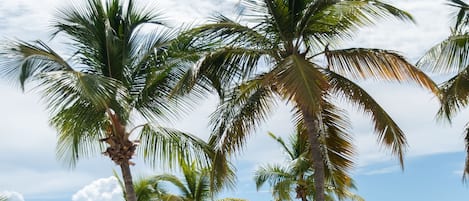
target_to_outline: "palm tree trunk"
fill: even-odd
[[[302,112],[305,126],[307,130],[309,142],[311,146],[311,155],[313,164],[314,172],[314,176],[315,192],[314,196],[316,201],[325,201],[325,193],[324,189],[325,183],[325,175],[323,155],[322,156],[319,138],[320,133],[319,126],[319,121],[313,117],[309,111],[304,108],[303,107]]]
[[[124,182],[125,190],[126,201],[137,201],[137,199],[133,184],[132,175],[131,176],[130,166],[128,162],[124,163],[123,163],[120,165],[123,178]]]

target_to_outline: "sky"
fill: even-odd
[[[357,193],[369,201],[439,201],[443,200],[460,201],[469,199],[469,187],[462,183],[461,179],[465,156],[462,130],[468,119],[469,111],[462,111],[451,124],[435,119],[438,108],[437,100],[427,91],[413,85],[367,81],[361,81],[360,85],[367,90],[390,114],[406,133],[409,144],[405,160],[405,167],[403,171],[395,157],[390,156],[388,151],[378,147],[369,118],[347,105],[353,127],[354,141],[357,147],[356,166],[352,171],[357,187]],[[55,158],[56,133],[48,124],[48,115],[45,110],[45,105],[36,94],[27,89],[24,93],[16,87],[4,81],[0,80],[0,167],[0,192],[9,195],[12,201],[117,201],[121,199],[121,192],[111,171],[119,168],[104,156],[99,155],[79,162],[76,168],[71,169]],[[352,40],[344,42],[343,48],[350,47],[383,48],[398,51],[412,62],[416,62],[425,51],[449,35],[450,9],[443,0],[388,0],[394,5],[411,13],[416,20],[416,24],[402,22],[395,20],[381,21],[375,26],[361,30]],[[286,104],[279,103],[278,109],[270,119],[251,135],[245,148],[235,160],[238,176],[238,184],[235,190],[222,193],[219,197],[237,197],[255,201],[268,201],[272,200],[268,187],[257,191],[253,180],[253,173],[259,165],[276,162],[281,163],[285,157],[280,148],[267,135],[268,130],[283,137],[293,132],[290,120],[290,110]],[[68,1],[52,0],[2,0],[0,7],[0,39],[43,40],[64,52],[59,42],[50,40],[50,23],[57,9]],[[153,0],[173,24],[202,22],[215,12],[232,15],[239,0]],[[171,126],[207,138],[209,131],[207,124],[208,115],[212,112],[216,104],[215,97],[210,97],[184,118],[172,122]],[[161,169],[151,169],[140,160],[136,160],[137,164],[131,169],[136,177],[162,173]],[[437,82],[441,82],[446,76],[431,75]]]

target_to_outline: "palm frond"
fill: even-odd
[[[261,85],[262,80],[253,80],[233,89],[226,97],[226,98],[217,109],[210,117],[210,124],[213,128],[214,141],[217,148],[227,154],[231,154],[235,151],[240,149],[245,142],[248,135],[262,122],[267,118],[275,102],[274,93],[267,87]]]
[[[316,41],[323,44],[334,43],[334,40],[351,37],[359,28],[375,24],[378,19],[384,19],[395,18],[406,21],[413,21],[412,16],[408,13],[393,6],[380,1],[370,0],[351,0],[349,1],[336,1],[333,3],[322,5],[318,5],[318,8],[310,7],[302,21],[301,26],[303,29],[302,34],[311,41]]]
[[[469,92],[466,90],[469,85],[469,78],[468,74],[469,72],[469,68],[465,68],[464,70],[445,82],[440,86],[440,99],[441,105],[439,110],[437,114],[438,117],[444,117],[451,122],[452,117],[459,111],[469,104]]]
[[[206,56],[200,64],[196,75],[199,80],[203,80],[216,90],[222,99],[225,91],[235,83],[247,78],[252,77],[254,73],[257,73],[258,68],[258,64],[264,56],[270,54],[271,50],[266,49],[244,48],[238,48],[227,47],[223,48],[220,48]]]
[[[386,50],[374,49],[352,48],[353,49],[333,50],[326,50],[325,52],[328,62],[328,68],[333,71],[347,77],[363,79],[368,78],[402,81],[412,81],[436,94],[438,93],[438,89],[436,85],[428,76],[408,62],[401,56],[394,52]]]
[[[270,74],[274,75],[273,83],[278,89],[278,93],[282,95],[285,100],[289,101],[293,101],[297,104],[306,107],[308,111],[320,112],[320,105],[322,101],[322,93],[329,87],[326,79],[319,70],[317,65],[306,60],[299,55],[291,55],[285,59],[274,68]]]
[[[3,61],[0,64],[0,74],[5,77],[15,82],[19,81],[20,86],[24,90],[25,81],[30,81],[39,75],[45,73],[64,70],[69,71],[73,70],[66,61],[42,41],[37,41],[30,43],[22,41],[13,41],[15,42],[6,43],[2,48],[1,56]]]
[[[294,26],[295,24],[289,16],[297,14],[299,13],[289,9],[286,1],[278,0],[266,0],[264,2],[268,11],[268,14],[266,18],[267,23],[271,25],[272,29],[272,33],[278,33],[282,41],[291,41],[294,37]]]
[[[180,191],[180,195],[174,195],[178,198],[182,200],[206,200],[212,196],[210,186],[209,169],[204,168],[200,168],[195,161],[188,163],[184,161],[180,161],[180,166],[182,173],[183,178],[179,178],[175,175],[167,174],[157,175],[149,179],[154,186],[158,186],[163,184],[163,182],[168,182],[172,184]],[[165,199],[165,195],[172,195],[167,192],[162,192],[160,198]]]
[[[221,42],[228,45],[233,44],[239,45],[239,47],[252,47],[258,45],[266,45],[265,49],[269,48],[270,41],[268,37],[254,29],[246,25],[241,24],[225,16],[221,15],[216,16],[212,17],[211,23],[206,24],[192,29],[189,33],[195,37],[202,41],[216,41]]]
[[[332,193],[341,199],[347,198],[346,192],[353,187],[349,173],[350,169],[353,168],[354,163],[353,161],[355,153],[350,131],[351,127],[346,112],[336,106],[329,100],[325,100],[322,106],[321,121],[320,130],[321,134],[320,141],[320,147],[324,162],[323,161],[325,171],[326,185],[333,187]],[[313,161],[310,159],[311,147],[310,143],[303,143],[303,153],[296,160],[294,167],[297,172],[307,172],[312,171]],[[299,139],[298,144],[302,141],[307,142],[308,140],[308,134],[303,121],[305,121],[298,110],[296,113],[298,136],[306,136]]]
[[[440,43],[436,45],[426,52],[424,56],[418,61],[417,66],[423,69],[438,73],[445,73],[460,72],[469,65],[469,34],[465,34],[457,35],[452,35]]]
[[[463,174],[463,181],[466,181],[467,183],[469,171],[469,124],[466,124],[466,127],[464,132],[465,136],[465,142],[466,156],[464,169]]]
[[[91,0],[81,4],[77,3],[60,10],[53,25],[55,31],[54,36],[60,33],[64,33],[68,38],[72,39],[74,47],[72,50],[75,54],[80,62],[87,65],[81,66],[90,71],[98,72],[107,76],[115,78],[124,82],[124,71],[123,67],[133,60],[132,55],[132,41],[142,35],[139,26],[145,24],[162,24],[162,19],[159,13],[155,11],[153,6],[140,7],[135,5],[132,1],[116,1],[108,0],[104,2],[99,0]]]
[[[211,156],[211,163],[210,168],[208,168],[210,176],[210,185],[211,193],[214,194],[218,193],[225,189],[235,189],[237,180],[236,175],[236,169],[234,165],[230,161],[230,154],[218,149],[217,150],[217,146],[216,135],[211,135],[209,141],[209,145],[213,151]]]
[[[151,122],[158,118],[167,118],[176,117],[181,113],[189,111],[196,99],[202,98],[209,90],[203,84],[199,83],[195,80],[195,72],[194,67],[203,55],[210,50],[210,44],[199,43],[184,32],[167,32],[149,38],[135,50],[142,55],[136,59],[136,67],[133,71],[130,79],[131,87],[131,93],[134,98],[133,104],[138,111]],[[175,33],[181,34],[176,38]]]
[[[103,151],[104,144],[98,140],[105,137],[105,131],[102,129],[106,128],[109,123],[104,109],[97,109],[87,101],[77,101],[71,106],[61,110],[50,119],[50,124],[58,130],[58,136],[57,149],[56,151],[58,159],[64,162],[71,167],[75,167],[77,161],[81,158],[86,158]]]
[[[345,100],[350,102],[360,110],[362,110],[365,114],[370,116],[373,123],[375,132],[381,145],[385,146],[390,149],[392,153],[398,156],[401,166],[403,166],[403,157],[407,143],[407,141],[403,132],[394,121],[378,103],[362,88],[346,78],[331,71],[327,71],[331,86],[331,92],[337,94],[340,99],[341,96]]]
[[[160,11],[152,4],[148,2],[142,4],[141,0],[138,5],[133,1],[127,1],[126,10],[123,12],[125,17],[122,18],[127,21],[124,22],[128,25],[128,33],[134,33],[133,29],[134,30],[140,26],[140,25],[147,24],[166,25],[167,23],[162,11]]]
[[[262,166],[257,169],[255,173],[254,179],[258,190],[267,182],[274,184],[287,179],[291,179],[291,176],[287,168],[283,167],[279,165],[275,164],[276,165],[270,165]]]
[[[183,196],[190,195],[191,193],[182,180],[180,180],[177,176],[170,174],[160,174],[162,175],[157,175],[150,178],[151,182],[154,183],[168,182],[175,186],[183,195]],[[178,197],[180,197],[179,195]]]
[[[347,193],[346,191],[346,194],[347,198],[351,200],[352,201],[364,201],[366,200],[362,197],[353,193],[353,192],[348,191]]]
[[[91,104],[97,109],[104,109],[110,106],[113,100],[117,100],[121,105],[125,107],[125,100],[128,95],[127,91],[122,86],[119,82],[113,79],[102,76],[73,71],[57,71],[53,72],[43,73],[37,77],[38,84],[36,90],[41,92],[52,113],[62,110],[80,100],[89,102]]]
[[[262,166],[257,169],[255,173],[254,179],[256,183],[257,191],[267,182],[272,186],[272,193],[276,199],[283,200],[291,200],[290,195],[291,186],[294,185],[295,178],[291,174],[288,169],[279,165],[265,165],[267,166]]]
[[[274,134],[270,132],[267,134],[279,144],[282,146],[283,150],[284,151],[289,155],[291,160],[294,160],[296,158],[295,155],[296,151],[295,153],[289,148],[281,137],[277,136]]]
[[[138,137],[140,139],[140,143],[139,147],[144,161],[154,167],[158,165],[171,168],[182,161],[197,161],[201,167],[210,167],[210,157],[212,153],[212,149],[207,144],[207,143],[193,135],[172,129],[171,129],[150,124],[143,125],[143,127]]]
[[[454,31],[457,32],[461,32],[468,29],[465,27],[468,27],[469,23],[469,5],[463,1],[461,0],[448,0],[448,2],[447,4],[458,9],[457,14],[455,14],[456,22],[455,21]]]
[[[115,179],[116,179],[118,184],[121,188],[123,193],[123,197],[125,200],[126,194],[125,185],[121,178],[119,176],[117,172],[113,169],[113,175]]]
[[[323,108],[323,120],[325,136],[325,141],[322,145],[327,151],[324,158],[326,167],[325,169],[327,181],[327,184],[335,187],[333,192],[340,200],[348,197],[346,193],[351,186],[351,178],[349,174],[350,169],[354,167],[353,157],[356,153],[353,146],[350,132],[351,128],[350,122],[345,111],[344,111],[332,104],[326,104]]]

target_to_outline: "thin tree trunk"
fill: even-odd
[[[124,163],[123,163],[120,165],[124,182],[126,197],[126,201],[137,201],[137,199],[133,184],[132,175],[131,176],[130,166],[128,162]]]
[[[319,127],[319,121],[313,117],[309,111],[303,108],[302,110],[304,121],[305,126],[307,130],[309,142],[311,146],[311,155],[313,164],[314,172],[314,176],[315,192],[314,196],[316,201],[325,201],[325,177],[324,162],[319,139],[320,132]]]

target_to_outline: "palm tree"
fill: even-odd
[[[211,171],[208,169],[198,167],[195,162],[189,163],[181,162],[180,165],[183,177],[181,179],[172,174],[162,174],[142,179],[136,182],[135,187],[139,201],[163,200],[168,201],[205,201],[212,200],[213,196],[219,192],[219,189],[211,187]],[[179,190],[179,194],[171,193],[164,187],[166,183],[172,184],[175,188]],[[243,201],[242,199],[230,198],[226,198],[219,201]]]
[[[448,0],[448,5],[449,5],[457,9],[457,11],[454,15],[455,20],[454,25],[451,30],[450,36],[430,49],[419,61],[416,65],[423,69],[438,73],[445,73],[456,74],[439,86],[441,93],[439,97],[441,105],[437,116],[448,119],[450,122],[457,112],[464,108],[468,105],[469,95],[469,77],[467,76],[469,72],[469,5],[463,1],[459,0]],[[469,124],[466,124],[465,130],[464,132],[466,136],[465,138],[467,154],[463,177],[465,180],[469,171]]]
[[[349,38],[361,27],[375,23],[378,18],[394,17],[404,20],[413,20],[409,14],[388,4],[373,0],[245,0],[239,22],[220,15],[213,18],[214,22],[192,30],[204,41],[217,41],[220,45],[219,49],[206,56],[198,69],[197,75],[201,83],[213,86],[220,96],[221,102],[211,121],[220,149],[227,153],[232,153],[243,147],[249,134],[268,117],[278,99],[291,103],[296,124],[305,124],[311,149],[311,157],[314,169],[314,180],[316,191],[315,200],[324,201],[325,170],[332,159],[325,153],[329,152],[320,146],[327,134],[322,115],[331,108],[339,108],[334,100],[344,100],[351,103],[371,118],[380,143],[391,150],[399,159],[402,165],[406,144],[406,139],[403,132],[386,112],[368,93],[351,79],[371,79],[413,81],[424,87],[436,92],[437,88],[431,80],[424,73],[417,69],[396,52],[386,50],[361,48],[335,49],[341,40]],[[331,128],[343,127],[343,125],[332,123]],[[342,164],[342,168],[349,168],[351,164]],[[343,157],[341,152],[337,152],[336,157]]]
[[[276,200],[292,200],[291,196],[291,192],[296,193],[296,198],[305,201],[311,200],[314,195],[314,178],[313,180],[314,171],[312,168],[312,162],[309,156],[310,151],[308,141],[307,134],[304,127],[298,127],[295,134],[291,135],[288,145],[281,137],[276,136],[272,133],[268,133],[283,149],[287,156],[287,165],[274,164],[270,164],[259,167],[255,174],[256,187],[259,189],[267,182],[272,186],[272,194]],[[339,170],[331,173],[332,177],[328,178],[326,192],[326,200],[334,200],[334,195],[341,200],[346,199],[357,201],[362,201],[364,199],[348,190],[355,188],[352,179],[345,173]],[[351,145],[350,138],[346,138],[347,133],[341,133],[345,138],[341,139],[344,145],[348,146],[347,150],[352,150]],[[347,183],[335,183],[341,180],[333,177],[343,177]],[[349,157],[354,152],[349,152]],[[331,161],[335,163],[339,161]]]
[[[177,94],[185,90],[179,82],[191,77],[189,69],[198,58],[200,53],[205,47],[182,34],[178,36],[178,31],[172,31],[165,27],[160,14],[149,5],[139,6],[132,0],[88,0],[84,2],[77,2],[59,11],[57,18],[53,23],[54,37],[58,35],[68,39],[64,44],[69,46],[68,54],[60,54],[42,41],[29,42],[21,41],[11,41],[1,49],[2,60],[0,74],[4,77],[18,83],[23,90],[28,82],[43,96],[51,116],[50,124],[58,130],[57,154],[59,159],[64,159],[73,167],[80,158],[85,158],[101,151],[107,145],[104,153],[121,168],[126,194],[128,201],[135,201],[136,197],[133,186],[130,166],[138,144],[143,158],[153,166],[160,164],[173,166],[183,158],[191,161],[197,159],[199,163],[207,165],[211,163],[207,158],[216,154],[210,152],[203,141],[192,135],[160,126],[157,122],[175,117],[178,113],[189,107],[191,103]]]

